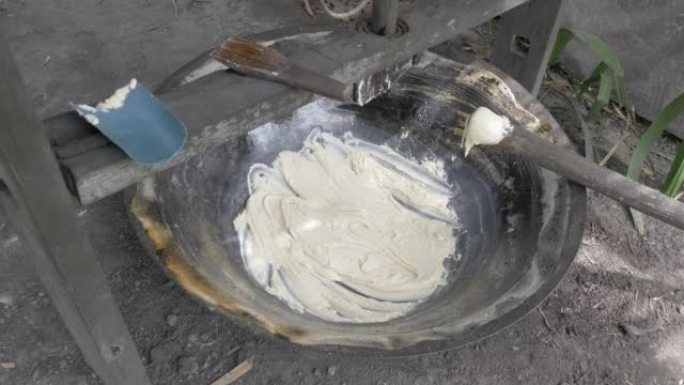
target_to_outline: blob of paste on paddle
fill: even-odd
[[[479,145],[494,145],[499,143],[511,133],[513,129],[511,122],[507,117],[499,115],[495,113],[486,107],[478,107],[467,120],[464,139],[466,158],[472,147]]]
[[[363,323],[386,321],[404,315],[447,282],[445,260],[455,252],[457,219],[449,204],[452,194],[446,179],[442,162],[433,161],[414,162],[384,146],[380,146],[354,138],[348,132],[342,141],[331,134],[313,131],[299,152],[282,151],[272,165],[253,164],[248,175],[249,196],[245,208],[233,221],[238,233],[243,261],[249,273],[266,291],[280,299],[299,312],[307,312],[327,321]]]

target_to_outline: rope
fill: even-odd
[[[348,11],[339,13],[334,12],[328,5],[325,0],[319,0],[323,8],[328,15],[336,19],[340,19],[344,20],[355,16],[358,14],[369,4],[370,0],[361,0],[359,4],[355,7]],[[311,8],[309,0],[304,0],[305,7],[308,12]]]

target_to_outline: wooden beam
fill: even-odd
[[[58,166],[40,123],[35,115],[6,41],[0,35],[0,129],[0,177],[2,181],[0,191],[0,207],[26,247],[27,254],[55,306],[80,349],[86,361],[107,385],[150,385],[143,365],[99,264],[98,255],[91,245],[84,230],[79,228],[75,202],[64,184]]]
[[[504,14],[498,22],[494,47],[491,63],[513,77],[535,96],[539,91],[559,26],[562,0],[532,0],[527,3],[520,5]]]

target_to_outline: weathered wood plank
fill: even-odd
[[[535,96],[539,92],[548,61],[559,26],[562,0],[532,0],[503,14],[497,25],[497,30],[491,62],[518,81]]]
[[[0,35],[0,129],[0,176],[5,188],[0,190],[0,207],[28,250],[27,258],[31,260],[51,299],[82,352],[85,360],[107,385],[148,385],[149,381],[135,346],[107,283],[96,253],[83,231],[79,229],[75,202],[64,184],[58,166],[40,123],[32,111],[30,102],[6,41]]]

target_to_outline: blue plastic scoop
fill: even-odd
[[[128,85],[119,89],[110,97],[96,106],[80,105],[71,104],[77,113],[93,125],[104,135],[117,145],[131,158],[138,162],[151,165],[166,161],[178,153],[187,140],[187,129],[179,119],[157,98],[147,89],[133,78]]]

